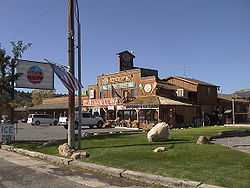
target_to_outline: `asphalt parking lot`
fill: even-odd
[[[25,123],[18,123],[15,127],[15,139],[18,141],[42,141],[55,140],[59,140],[66,139],[67,137],[67,131],[64,127],[60,126],[41,125],[37,126],[32,126],[31,124]],[[82,126],[82,133],[85,132],[93,133],[110,132],[120,132],[120,131],[124,132],[135,131],[130,129],[122,128],[103,128],[99,129],[95,128],[91,129],[87,126]],[[77,134],[77,129],[76,132]]]

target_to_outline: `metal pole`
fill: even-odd
[[[205,124],[205,115],[203,110],[202,112],[202,125],[204,128]]]
[[[77,15],[76,15],[78,31],[78,79],[81,83],[81,26],[79,18],[79,12],[78,1],[76,0]],[[81,90],[78,90],[78,116],[79,114],[78,119],[78,149],[81,149],[81,133],[82,117],[82,113],[81,96]]]
[[[81,114],[82,110],[81,97],[81,90],[79,90],[78,93],[78,102],[79,108],[78,106],[79,110],[79,116],[78,133],[78,149],[81,149],[81,133],[82,117],[82,112]],[[78,78],[81,83],[81,46],[80,42],[81,44],[80,28],[81,26],[79,22],[78,25]]]
[[[74,76],[74,0],[68,0],[68,60],[69,70]],[[72,148],[74,148],[75,138],[75,109],[74,111],[75,105],[75,96],[74,92],[70,92],[69,90],[69,94],[68,101],[69,106],[68,120],[69,118],[68,125],[68,145]]]
[[[233,97],[232,100],[232,112],[233,124],[235,124],[235,106],[234,108],[235,104],[235,101]]]
[[[14,65],[12,65],[11,70],[11,75],[13,80],[11,82],[11,90],[10,94],[11,102],[14,102],[15,97],[14,96],[15,91],[14,86],[14,78],[13,78],[15,74],[15,69]],[[15,113],[14,108],[15,107],[11,106],[10,111],[10,122],[13,126],[14,125]]]

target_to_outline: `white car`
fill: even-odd
[[[82,116],[81,120],[82,122],[82,126],[90,126],[88,127],[93,128],[95,126],[97,126],[97,128],[101,128],[103,126],[104,122],[102,117],[95,116],[88,112],[82,112]],[[59,120],[58,125],[62,125],[66,130],[68,127],[68,118],[66,117],[59,117]],[[78,113],[76,113],[75,116],[75,125],[76,127],[74,128],[78,128],[79,122],[78,117]]]
[[[30,123],[32,125],[37,125],[37,126],[41,124],[57,125],[58,123],[58,119],[52,117],[48,114],[30,114],[28,117],[27,123]]]

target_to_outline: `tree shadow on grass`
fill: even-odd
[[[177,144],[183,144],[192,143],[188,140],[174,139],[172,140],[171,138],[171,140],[163,142],[151,142],[139,144],[139,143],[132,144],[128,144],[112,145],[101,146],[85,147],[81,149],[93,149],[110,148],[120,148],[127,147],[144,146],[153,146],[168,145],[172,145],[167,149],[172,149]]]

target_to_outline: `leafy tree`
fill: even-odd
[[[14,85],[15,81],[22,75],[20,73],[16,73],[15,70],[19,62],[19,58],[22,58],[22,54],[31,46],[31,42],[26,45],[24,45],[23,41],[18,41],[17,43],[13,42],[11,42],[12,48],[12,57],[6,55],[6,51],[0,46],[0,63],[1,67],[0,72],[0,85],[1,103],[0,108],[6,109],[10,109],[10,119],[13,124],[14,118],[14,108],[16,107],[16,103],[14,100],[14,92],[15,94]]]
[[[10,61],[11,57],[6,55],[6,51],[5,50],[1,48],[1,44],[0,47],[0,120],[2,116],[2,112],[9,108],[10,107],[8,103],[6,92],[10,87],[10,83],[8,81],[8,76],[7,78],[8,73],[8,69],[7,69],[10,63]]]
[[[10,61],[11,57],[7,55],[6,56],[6,52],[5,50],[1,48],[1,44],[0,46],[0,93],[2,98],[3,96],[2,97],[3,93],[3,90],[8,91],[8,89],[10,85],[10,83],[8,81],[8,77],[9,73],[8,70],[10,63]]]
[[[51,98],[55,96],[55,90],[48,90],[36,89],[32,91],[32,101],[33,105],[35,105],[42,104],[42,100],[45,98]]]

